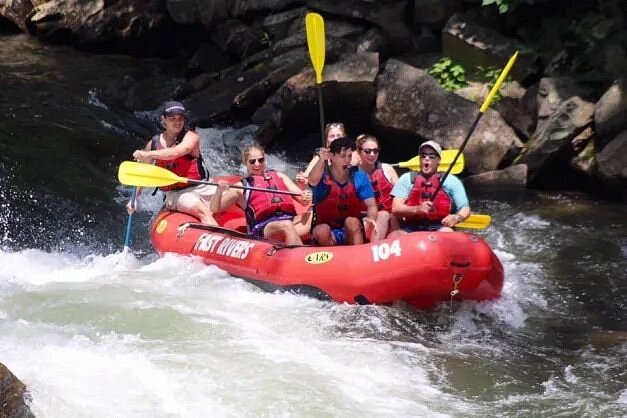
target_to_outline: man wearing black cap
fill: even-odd
[[[133,154],[134,160],[145,163],[154,163],[158,166],[166,168],[179,176],[195,180],[208,180],[208,173],[204,165],[200,148],[200,137],[194,132],[186,129],[185,124],[187,113],[183,103],[172,101],[165,103],[161,118],[162,124],[164,128],[163,132],[152,137],[143,150],[136,150]],[[172,185],[159,188],[165,193],[165,205],[168,209],[190,214],[198,218],[202,223],[210,225],[218,225],[209,209],[211,197],[215,192],[215,186],[205,185],[191,185],[187,183],[177,183]],[[135,210],[129,201],[126,208],[131,212]],[[134,207],[138,207],[136,201]]]

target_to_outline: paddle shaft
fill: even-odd
[[[441,178],[439,183],[437,187],[432,196],[434,198],[441,189],[447,177],[450,173],[462,152],[469,140],[477,125],[483,114],[483,112],[479,112],[476,117],[462,144],[449,167]]]
[[[301,193],[279,190],[269,189],[249,186],[229,185],[231,188],[247,190],[265,192],[276,194],[281,194],[295,196],[301,196]],[[200,180],[186,179],[187,183],[194,184],[204,184],[209,185],[218,186],[218,183],[208,181]]]
[[[130,246],[131,240],[132,230],[133,212],[131,212],[128,218],[125,239],[124,246],[124,250],[130,250]],[[133,210],[135,207],[135,202],[137,194],[138,187],[134,187],[132,192],[131,199],[131,206]]]
[[[483,114],[487,109],[492,101],[493,97],[495,96],[514,63],[518,55],[518,51],[516,51],[508,61],[489,93],[486,99],[482,105],[469,131],[452,163],[449,168],[442,177],[438,186],[432,195],[433,199],[441,189],[446,179],[459,156],[463,151],[470,138]]]
[[[319,109],[319,113],[320,127],[322,147],[326,147],[325,128],[325,121],[323,101],[322,88],[322,84],[318,82],[317,87],[317,93]]]

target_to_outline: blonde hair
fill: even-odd
[[[342,136],[347,136],[346,130],[343,123],[339,122],[334,122],[332,123],[328,123],[325,125],[324,134],[324,138],[327,145],[328,145],[328,134],[331,129],[336,128],[341,129],[342,133]]]
[[[357,136],[356,141],[355,141],[357,149],[361,149],[364,143],[368,142],[369,141],[374,141],[379,147],[379,143],[378,140],[375,136],[368,134],[359,134],[361,135]]]
[[[243,148],[242,153],[242,160],[245,164],[247,160],[251,150],[256,149],[260,151],[265,155],[265,151],[262,145],[256,142],[255,142],[248,144]]]

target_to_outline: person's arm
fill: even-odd
[[[295,193],[300,193],[300,196],[293,196],[300,204],[306,205],[310,203],[312,199],[312,194],[310,190],[302,190],[286,175],[282,173],[277,173],[278,175],[283,181],[288,191]]]
[[[133,155],[139,161],[158,159],[156,160],[173,160],[182,156],[190,154],[194,155],[194,151],[199,150],[200,137],[194,132],[188,130],[181,142],[173,147],[164,148],[156,150],[135,151]]]
[[[366,206],[367,210],[366,211],[366,219],[370,220],[375,227],[376,227],[376,219],[378,215],[378,207],[376,203],[376,199],[373,197],[374,198],[370,198],[363,200],[363,201]]]
[[[303,174],[306,177],[308,177],[316,164],[317,164],[320,159],[320,158],[317,153],[316,155],[314,155],[312,159],[309,163]]]
[[[243,195],[243,191],[240,189],[234,189],[230,187],[227,181],[219,181],[216,192],[211,198],[210,207],[211,212],[217,213],[218,212],[227,210],[229,208],[238,201],[239,198]],[[236,185],[243,185],[239,181]]]
[[[469,202],[463,183],[454,175],[449,175],[445,180],[442,188],[451,198],[455,212],[443,219],[442,224],[446,226],[452,227],[468,218],[471,213]]]
[[[406,202],[413,186],[410,173],[404,173],[399,179],[394,186],[391,194],[393,197],[392,214],[399,217],[406,217],[414,215],[421,212],[425,212],[426,213],[430,211],[432,206],[431,202],[427,201],[418,206],[410,206],[406,204]]]
[[[133,214],[138,208],[139,206],[139,202],[142,189],[142,187],[137,186],[135,194],[135,200],[133,203],[130,198],[129,201],[126,205],[127,211],[129,214]],[[145,146],[143,150],[144,151],[148,151],[151,149],[152,145],[152,140],[149,140]],[[149,161],[145,161],[148,163],[153,163],[152,159]]]
[[[365,229],[366,230],[367,222],[371,224],[375,233],[378,233],[377,228],[376,221],[378,214],[378,208],[371,183],[366,174],[362,171],[357,171],[353,178],[358,197],[366,205],[366,216],[363,220]]]
[[[382,167],[382,168],[386,177],[390,182],[393,186],[397,183],[399,178],[397,173],[393,166],[389,164],[383,162]]]
[[[329,149],[325,148],[320,148],[318,156],[319,156],[318,160],[312,169],[308,177],[308,182],[311,187],[315,187],[321,180],[324,173],[324,169],[326,165],[330,155]]]

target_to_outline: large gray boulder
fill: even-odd
[[[25,386],[7,367],[0,363],[0,417],[5,418],[30,418],[34,417],[26,403],[30,399]]]
[[[553,176],[560,172],[563,167],[569,165],[571,159],[575,157],[576,151],[572,141],[588,127],[592,124],[594,104],[583,100],[578,96],[574,96],[560,103],[550,116],[541,124],[540,123],[532,138],[525,144],[525,148],[515,162],[528,164],[528,182],[534,187],[542,185],[545,181],[544,176]]]
[[[35,7],[26,24],[30,32],[43,39],[69,41],[79,46],[92,47],[104,47],[138,53],[148,54],[153,53],[160,48],[158,31],[165,25],[166,16],[164,3],[158,0],[130,0],[122,2],[108,2],[104,0],[83,1],[79,0],[52,0]],[[149,49],[151,44],[155,51]]]
[[[498,170],[490,171],[466,177],[463,181],[466,186],[488,186],[511,187],[525,187],[527,182],[527,166],[524,164],[518,164],[506,168],[502,170]]]
[[[604,146],[621,132],[627,128],[627,79],[619,79],[605,92],[596,104],[594,116],[595,129],[597,136],[596,140],[598,149],[603,149]]]
[[[406,4],[406,0],[380,0],[376,1],[368,0],[345,0],[341,1],[333,0],[307,0],[307,4],[310,8],[320,11],[323,16],[334,15],[341,16],[353,20],[360,20],[371,23],[381,29],[387,40],[387,47],[391,53],[402,52],[412,48],[412,40],[411,33],[405,23]]]
[[[427,139],[434,140],[447,149],[460,147],[479,111],[479,105],[440,87],[436,80],[423,71],[391,58],[378,78],[376,108],[372,122],[382,131],[412,134]],[[466,169],[473,174],[495,170],[510,150],[522,148],[523,144],[496,111],[488,109],[484,114],[472,135],[464,151],[466,159]],[[404,145],[398,144],[398,148],[405,148],[409,153],[416,150],[416,144],[414,140]]]
[[[335,117],[345,123],[354,118],[367,119],[374,104],[376,88],[375,82],[379,67],[379,58],[377,53],[354,53],[345,57],[339,62],[325,66],[323,74],[324,81],[322,85],[324,109],[329,123]],[[271,142],[277,133],[283,138],[302,137],[304,132],[317,130],[318,118],[310,115],[318,115],[318,105],[314,72],[310,68],[288,79],[252,117],[253,122],[263,126],[258,136],[265,142]]]
[[[503,68],[510,58],[516,51],[520,51],[522,47],[516,40],[504,36],[495,30],[481,26],[463,14],[454,14],[447,22],[442,31],[442,54],[463,65],[470,74],[477,66]],[[509,72],[514,79],[523,80],[534,71],[529,56],[521,54]]]
[[[601,152],[597,154],[597,167],[599,176],[609,190],[613,191],[618,198],[627,199],[627,130],[621,133],[606,145]]]
[[[0,15],[17,26],[21,31],[25,32],[27,31],[26,24],[26,19],[33,9],[33,1],[29,0],[3,0],[0,4]]]

